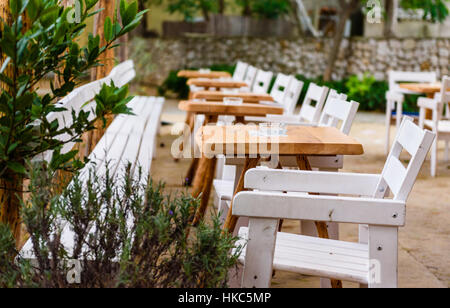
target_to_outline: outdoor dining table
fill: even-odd
[[[299,170],[311,170],[307,156],[356,155],[364,154],[363,145],[351,137],[344,134],[337,129],[332,127],[287,126],[286,134],[277,136],[264,136],[258,135],[258,125],[246,125],[244,126],[203,126],[195,136],[196,142],[200,148],[206,165],[215,166],[216,155],[227,155],[227,151],[233,150],[233,160],[243,160],[243,167],[238,181],[235,186],[234,195],[244,190],[244,182],[245,174],[248,170],[256,167],[261,160],[262,156],[271,155],[277,155],[281,158],[286,157],[295,157]],[[214,178],[207,174],[208,167],[200,168],[196,175],[193,192],[200,193],[202,187],[209,187]],[[232,215],[232,200],[223,228],[233,234],[238,218]],[[328,239],[328,231],[325,223],[315,222],[320,237]],[[202,218],[206,210],[208,200],[206,198],[199,208],[196,214],[196,222]]]
[[[435,94],[441,91],[442,85],[441,83],[403,83],[398,85],[400,88],[418,93],[425,94],[430,98],[434,98]]]
[[[248,87],[248,84],[242,81],[236,81],[232,79],[210,79],[196,78],[192,78],[187,81],[187,85],[201,87],[207,89],[211,88],[222,89],[240,88],[244,87]]]
[[[208,78],[212,79],[225,78],[231,78],[231,74],[227,72],[220,71],[216,71],[204,72],[200,70],[182,70],[178,72],[177,77],[190,78]]]
[[[223,101],[223,99],[228,97],[237,98],[242,98],[244,103],[258,103],[263,101],[266,102],[274,102],[274,98],[270,94],[264,93],[233,93],[218,91],[198,91],[193,94],[193,99],[205,99],[209,101]]]
[[[440,92],[442,87],[442,83],[437,82],[439,83],[403,83],[399,84],[400,88],[418,93],[427,95],[428,98],[434,98],[435,94]],[[426,112],[425,118],[428,119],[432,119],[432,111],[427,109]]]
[[[179,109],[195,115],[204,114],[205,118],[203,125],[206,126],[217,122],[219,116],[236,116],[235,123],[245,123],[245,116],[265,116],[269,114],[283,114],[284,110],[282,107],[262,104],[248,104],[244,103],[239,105],[228,105],[218,102],[179,101]],[[201,208],[206,208],[211,190],[215,170],[216,160],[209,160],[202,156],[201,158],[194,158],[185,178],[188,184],[193,180],[193,196],[198,197],[202,192],[201,203]],[[206,176],[208,180],[203,181]]]

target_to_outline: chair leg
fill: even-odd
[[[388,109],[386,111],[386,127],[385,146],[385,154],[388,155],[390,150],[390,137],[391,119],[391,111],[392,110]]]
[[[448,162],[449,160],[449,147],[450,145],[448,140],[445,141],[445,145],[444,156],[445,162]]]
[[[369,288],[397,288],[398,284],[398,227],[369,226]]]
[[[268,219],[250,218],[249,225],[248,242],[246,250],[245,262],[242,283],[242,288],[270,288],[273,271],[273,262],[275,247],[276,237],[278,229],[278,219]]]
[[[437,141],[436,139],[433,143],[431,151],[431,176],[434,177],[436,176],[437,172]]]

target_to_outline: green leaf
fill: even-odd
[[[9,161],[7,162],[6,163],[7,167],[14,172],[20,174],[25,174],[26,172],[26,171],[25,167],[21,164],[17,162]]]
[[[104,24],[104,33],[105,39],[108,43],[109,42],[114,38],[113,33],[113,28],[111,19],[108,15],[108,17],[106,17]]]

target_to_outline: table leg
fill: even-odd
[[[215,173],[217,158],[213,157],[212,159],[205,159],[203,163],[205,170],[204,176],[202,176],[203,182],[202,180],[202,185],[200,205],[197,210],[194,218],[193,225],[197,225],[204,217],[208,205]]]
[[[297,164],[300,170],[311,171],[312,169],[309,163],[307,156],[303,155],[298,155],[297,158]],[[325,222],[315,222],[315,223],[319,237],[322,238],[328,239],[329,238],[327,226]],[[336,280],[332,279],[331,284],[333,288],[342,288],[342,283],[340,280]]]
[[[245,163],[236,188],[233,197],[238,193],[244,190],[244,181],[246,172],[250,169],[254,168],[258,165],[259,161],[260,158],[251,158],[247,157],[245,160]],[[230,206],[223,228],[223,230],[227,230],[228,232],[232,234],[233,233],[237,223],[238,217],[232,215],[232,209],[233,201],[231,201]]]
[[[433,118],[433,111],[429,109],[426,109],[425,114],[425,119],[430,120],[434,119]],[[434,99],[435,93],[427,93],[427,97],[431,99]]]

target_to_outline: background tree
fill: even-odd
[[[339,0],[338,21],[335,32],[331,49],[328,58],[327,67],[323,77],[324,81],[329,81],[331,80],[337,58],[344,35],[345,27],[348,19],[356,11],[361,9],[362,5],[367,4],[368,0]],[[410,9],[414,10],[421,9],[423,10],[423,19],[433,22],[443,22],[449,14],[448,9],[446,5],[450,0],[400,0],[400,6],[405,9]],[[395,6],[388,13],[391,17],[392,21],[387,21],[394,23],[387,26],[389,27],[394,27],[396,18],[395,15]],[[389,5],[393,5],[397,2],[393,0],[388,0]],[[390,34],[393,28],[387,29],[385,33]],[[391,4],[390,1],[394,2]]]

